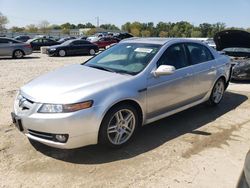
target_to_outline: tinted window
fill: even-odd
[[[89,42],[87,41],[74,41],[73,44],[76,45],[80,45],[89,44]]]
[[[188,51],[190,55],[190,59],[192,64],[198,64],[200,63],[209,61],[214,59],[211,53],[208,48],[203,45],[191,43],[187,43],[189,44],[186,44]]]
[[[37,39],[33,41],[31,42],[33,43],[42,43],[43,42],[42,39]]]
[[[171,65],[175,67],[177,69],[183,68],[184,67],[189,66],[186,56],[183,44],[176,44],[171,46],[167,49],[159,60],[157,64],[158,68],[161,65]]]
[[[43,39],[43,42],[46,43],[54,43],[54,41],[47,39]]]
[[[0,43],[3,44],[9,44],[7,43],[11,42],[11,40],[5,39],[0,39]]]

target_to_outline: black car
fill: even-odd
[[[230,56],[234,65],[232,75],[232,80],[250,80],[250,33],[246,32],[247,31],[235,30],[226,30],[221,32],[220,32],[215,35],[214,40],[215,41],[217,50],[222,51],[227,55]]]
[[[40,47],[45,46],[49,46],[58,45],[59,43],[51,39],[45,38],[34,38],[36,39],[31,39],[26,42],[27,43],[31,45],[33,51],[34,50],[40,50]]]
[[[22,36],[17,36],[13,39],[23,42],[25,42],[30,39],[30,37],[25,35],[20,35]]]
[[[99,49],[98,46],[88,41],[84,40],[72,39],[74,40],[69,40],[60,45],[52,46],[47,49],[47,52],[49,56],[60,56],[62,57],[68,55],[81,55],[85,54],[94,55],[97,51],[98,53]]]
[[[130,38],[134,37],[134,36],[128,33],[116,33],[118,34],[114,34],[113,36],[121,40],[128,38]]]
[[[76,39],[75,37],[65,37],[60,39],[57,41],[61,44],[69,40]]]

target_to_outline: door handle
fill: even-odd
[[[193,74],[191,73],[187,73],[186,76],[187,77],[193,76]]]
[[[215,66],[211,66],[211,70],[215,70],[217,68]]]

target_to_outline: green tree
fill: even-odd
[[[86,22],[86,28],[94,28],[96,27],[92,24],[88,22],[87,24]]]
[[[58,30],[62,29],[60,25],[54,24],[49,27],[52,29]]]
[[[24,32],[26,30],[24,29],[26,28],[22,27],[13,26],[10,30],[13,32]]]
[[[77,26],[78,29],[86,28],[86,25],[79,23]]]
[[[141,36],[140,35],[140,30],[137,28],[132,28],[131,30],[131,34],[137,37]]]
[[[151,32],[148,30],[142,30],[141,32],[141,36],[144,37],[150,37],[151,36]]]
[[[160,37],[168,37],[168,32],[166,31],[160,31],[159,36]]]
[[[49,22],[46,20],[44,20],[40,22],[38,26],[38,28],[39,28],[41,32],[45,34],[49,32],[50,28],[49,27]]]
[[[26,26],[26,31],[32,33],[37,33],[38,29],[34,24],[31,24]]]
[[[116,30],[116,31],[120,30],[116,25],[112,24],[103,24],[99,26],[101,27],[100,28],[107,30],[112,30],[110,31],[114,30],[112,31]]]
[[[85,33],[89,36],[93,35],[97,32],[96,28],[92,28]]]
[[[132,23],[128,22],[123,25],[121,26],[123,27],[121,27],[123,31],[128,31],[126,32],[131,33],[131,24]]]

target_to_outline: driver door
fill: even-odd
[[[192,70],[189,63],[185,50],[184,44],[175,44],[167,48],[167,49],[157,63],[157,69],[161,65],[170,65],[175,66],[176,70],[173,74],[169,75],[162,76],[156,77],[151,73],[147,80],[147,115],[149,119],[181,107],[186,105],[192,102],[194,96],[194,92],[192,90],[193,85]]]

